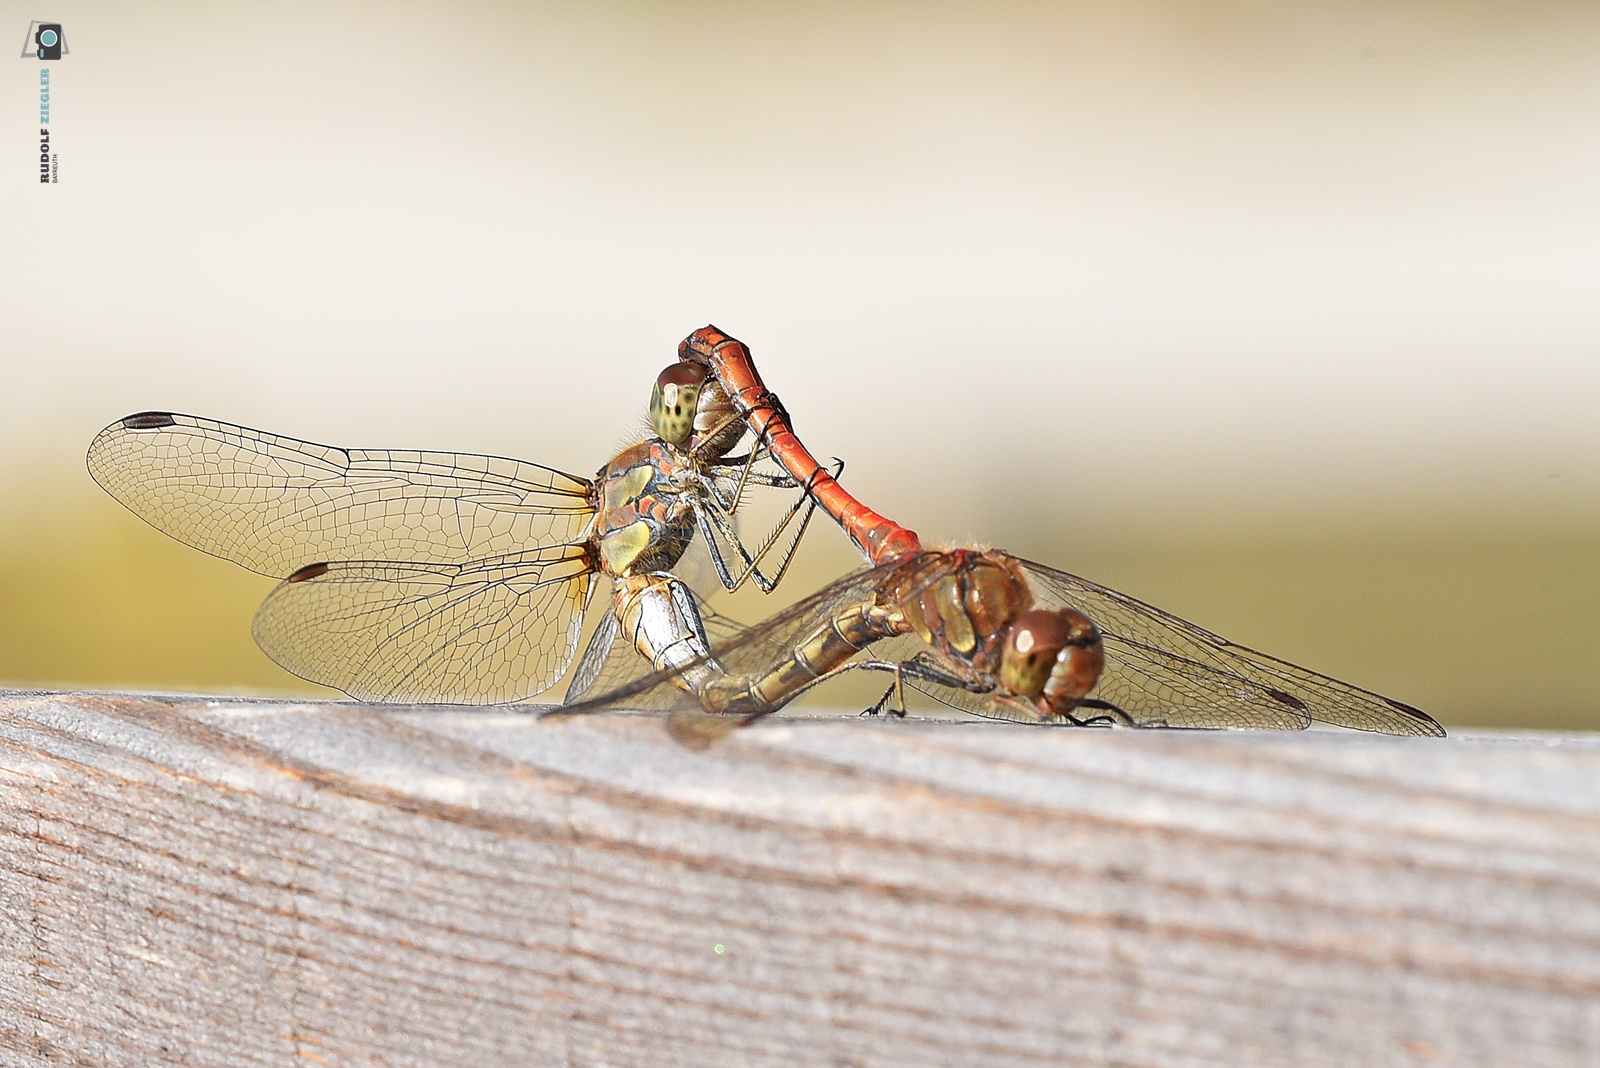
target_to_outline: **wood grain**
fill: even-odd
[[[1431,741],[1326,733],[1287,735],[1032,729],[992,723],[771,720],[702,755],[676,748],[649,716],[546,722],[504,712],[200,698],[0,693],[0,1062],[57,1065],[1594,1065],[1600,1059],[1600,741],[1588,736],[1462,737]]]

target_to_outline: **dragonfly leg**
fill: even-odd
[[[984,694],[991,692],[991,685],[982,679],[957,673],[928,652],[923,652],[897,666],[902,674],[909,674],[916,680],[938,684],[972,693]]]
[[[1118,725],[1132,727],[1138,725],[1136,721],[1117,705],[1098,699],[1085,698],[1079,701],[1076,707],[1103,710],[1101,715],[1080,717],[1067,713],[1065,717],[1071,726],[1099,726],[1108,727]]]
[[[719,580],[728,591],[736,591],[753,578],[764,592],[769,592],[775,585],[758,568],[759,557],[753,557],[744,546],[728,519],[716,510],[692,498],[691,508]],[[724,541],[738,558],[742,569],[738,577],[734,576],[721,547]]]
[[[759,414],[763,421],[758,434],[762,440],[768,439],[770,427],[775,423],[787,428],[792,422],[789,414],[775,392],[763,388],[745,403],[745,418],[753,420]]]
[[[750,485],[784,489],[807,488],[817,480],[815,472],[804,482],[785,472],[766,472],[748,469],[741,477],[742,481]],[[731,466],[736,465],[747,467],[754,459],[758,460],[770,456],[770,451],[764,446],[750,454],[734,457],[723,457],[709,461],[708,466]],[[841,476],[845,465],[842,459],[834,457],[832,464],[833,469],[831,473],[835,479]],[[719,490],[718,502],[732,512],[734,504],[725,502]]]
[[[702,456],[699,449],[691,450],[690,456],[693,468],[697,471],[708,465],[731,466],[736,463],[742,464],[742,469],[731,498],[725,499],[710,480],[702,477],[702,482],[710,492],[711,499],[728,513],[736,510],[751,476],[754,463],[765,454],[759,443],[743,457],[735,458]],[[708,441],[713,441],[729,426],[741,418],[737,412],[732,412],[705,436]]]
[[[863,711],[860,715],[873,716],[885,713],[891,694],[895,699],[895,707],[887,712],[896,718],[905,718],[908,713],[904,688],[906,676],[911,676],[914,680],[931,683],[975,693],[988,693],[990,688],[984,683],[952,672],[929,654],[923,653],[909,660],[897,662],[870,660],[846,664],[833,674],[840,674],[849,670],[883,671],[894,674],[894,680],[874,705]]]
[[[800,542],[816,510],[816,502],[807,493],[798,497],[781,520],[752,555],[734,529],[729,515],[722,511],[708,480],[707,488],[712,490],[711,499],[693,503],[697,522],[710,553],[720,581],[731,591],[741,588],[746,581],[754,581],[763,592],[771,592],[786,574]],[[773,550],[782,538],[785,530],[803,510],[799,524],[783,550],[775,573],[769,576],[760,570],[759,565]],[[737,577],[733,575],[712,532],[712,527],[737,555],[743,569]],[[842,472],[843,462],[838,461],[838,467]]]
[[[768,455],[764,448],[742,457],[715,461],[716,463],[737,462],[747,465],[731,495],[726,494],[718,487],[718,478],[697,469],[696,474],[707,495],[710,504],[730,516],[737,510],[746,485],[756,485],[771,488],[804,490],[806,498],[812,496],[812,489],[819,477],[824,473],[822,469],[815,470],[804,482],[786,473],[751,471],[748,466],[751,460]],[[845,465],[843,460],[835,457],[832,464],[832,475],[835,479],[842,475]],[[798,510],[798,504],[790,512]]]
[[[726,467],[739,466],[741,470],[730,497],[725,497],[713,480],[702,478],[716,504],[729,514],[737,509],[747,486],[752,485],[789,489],[798,488],[801,482],[786,472],[772,473],[756,471],[753,466],[757,461],[771,457],[771,450],[758,435],[756,443],[745,455],[733,457],[723,456],[702,456],[699,448],[691,449],[692,466],[697,470],[709,467]],[[730,424],[741,420],[742,416],[735,412],[725,418],[705,436],[708,447]]]
[[[781,581],[793,560],[799,544],[817,508],[817,501],[811,492],[811,486],[820,470],[807,479],[802,496],[796,500],[783,520],[776,526],[755,555],[757,561],[762,560],[776,544],[782,532],[804,504],[804,513],[796,530],[782,554],[775,574],[768,580],[769,586],[763,588],[767,593]],[[845,465],[842,459],[835,458],[833,475],[836,479],[843,471]],[[756,577],[753,564],[751,565],[752,577]]]
[[[802,482],[789,475],[757,471],[751,471],[745,481],[747,485],[755,485],[769,488],[790,489],[801,488]],[[735,510],[735,504],[730,502],[723,505],[730,511]],[[742,464],[745,458],[735,458]],[[719,503],[722,503],[722,496],[719,490]]]
[[[690,506],[720,582],[728,591],[737,591],[748,581],[754,581],[763,592],[771,592],[782,578],[805,526],[804,522],[786,552],[777,574],[769,578],[759,567],[760,562],[771,550],[797,509],[793,509],[753,555],[745,546],[727,515],[712,501],[701,497],[690,496]],[[737,558],[741,569],[738,575],[734,575],[722,548],[724,543]]]
[[[891,694],[897,699],[894,709],[887,709],[887,714],[896,718],[905,718],[907,714],[907,707],[905,703],[903,677],[904,672],[902,664],[879,661],[867,661],[862,663],[848,665],[849,668],[859,668],[869,670],[883,670],[892,672],[895,678],[891,684],[874,704],[858,715],[865,716],[876,716],[885,713]]]
[[[870,706],[857,715],[864,717],[877,717],[882,713],[891,695],[895,691],[892,683],[881,696]]]
[[[896,678],[873,705],[857,714],[864,717],[876,717],[880,715],[886,715],[893,718],[904,719],[908,714],[904,704],[903,683],[900,675],[896,673]],[[896,698],[895,707],[887,707],[891,696]]]

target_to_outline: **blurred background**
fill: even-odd
[[[249,618],[273,583],[164,539],[100,492],[83,471],[82,452],[101,425],[142,408],[187,411],[339,445],[494,451],[589,475],[639,426],[650,383],[686,333],[710,321],[747,342],[813,451],[847,458],[846,486],[932,541],[975,539],[1105,582],[1241,641],[1427,708],[1448,725],[1600,727],[1600,7],[1587,2],[776,3],[137,4],[62,0],[55,8],[71,53],[50,66],[59,185],[37,184],[37,60],[10,60],[5,82],[6,239],[0,251],[0,320],[6,324],[0,427],[0,680],[9,685],[326,694],[282,672],[251,644]],[[816,525],[785,588],[795,597],[857,563],[838,531]],[[19,42],[36,10],[7,2],[1,26]]]

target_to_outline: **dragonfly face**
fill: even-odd
[[[1030,701],[1045,716],[1062,716],[1076,708],[1098,681],[1105,667],[1104,645],[1098,628],[1087,615],[1070,607],[1050,610],[1034,609],[1024,613],[1010,623],[1002,652],[999,679],[1002,690]]]
[[[680,363],[667,367],[658,377],[654,385],[648,408],[649,422],[656,435],[668,443],[681,446],[689,440],[694,431],[702,388],[707,376],[704,370]]]
[[[663,441],[687,450],[703,463],[725,456],[744,437],[745,423],[722,385],[703,365],[678,362],[664,369],[655,382],[648,409],[649,422],[655,435]]]

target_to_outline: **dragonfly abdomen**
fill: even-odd
[[[834,614],[827,622],[796,643],[790,653],[762,675],[725,676],[711,680],[701,698],[711,711],[735,713],[763,713],[775,710],[824,677],[844,667],[856,654],[878,640],[907,632],[909,628],[900,612],[873,601],[846,606]]]
[[[710,655],[709,642],[694,593],[680,580],[666,571],[628,575],[617,581],[613,606],[621,631],[657,671],[673,671],[672,682],[687,692],[698,694],[708,683],[722,675],[722,668]]]

